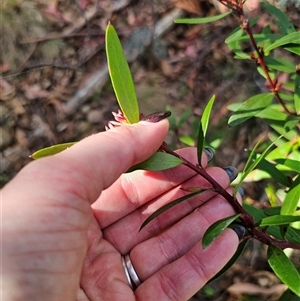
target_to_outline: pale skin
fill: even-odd
[[[208,226],[219,219],[234,214],[232,207],[219,195],[209,192],[176,206],[153,221],[139,232],[142,222],[153,212],[169,201],[187,193],[179,187],[207,186],[207,182],[183,165],[167,171],[153,172],[138,171],[122,175],[129,167],[146,159],[159,148],[168,131],[168,123],[165,119],[159,123],[128,125],[90,136],[60,154],[35,161],[29,164],[11,181],[2,189],[2,300],[51,300],[62,301],[75,300],[79,301],[118,300],[188,300],[212,277],[222,268],[234,253],[238,245],[238,237],[233,230],[227,229],[206,249],[202,248],[201,239]],[[131,261],[142,283],[134,292],[129,285],[121,261],[121,255],[130,254]],[[206,170],[224,187],[232,193],[226,172],[220,168],[211,167]],[[195,164],[197,161],[195,148],[186,148],[177,152]],[[204,154],[202,158],[203,167],[207,165],[207,160]]]

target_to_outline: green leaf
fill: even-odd
[[[270,51],[283,45],[290,44],[288,43],[300,44],[300,32],[293,32],[279,39],[269,46],[264,49],[265,53],[266,53]]]
[[[179,24],[203,24],[213,22],[221,19],[225,17],[231,13],[231,11],[224,13],[220,15],[210,17],[200,18],[190,18],[178,19],[174,20],[174,23]]]
[[[262,16],[259,16],[255,17],[249,20],[249,26],[252,27],[256,24],[257,24],[257,23],[261,17]]]
[[[214,103],[215,97],[215,95],[213,95],[207,104],[203,111],[199,126],[197,139],[197,149],[198,163],[201,167],[202,150],[203,152],[204,141],[206,134],[209,122],[210,114]]]
[[[199,187],[199,190],[186,195],[175,200],[163,206],[152,214],[145,220],[141,226],[139,231],[141,230],[154,219],[164,212],[168,210],[178,204],[206,191],[211,189],[200,189]]]
[[[245,173],[250,167],[253,160],[256,156],[256,153],[255,152],[259,145],[260,145],[264,138],[262,137],[255,145],[251,152],[250,153],[247,160],[242,172],[243,173]]]
[[[274,180],[280,183],[285,186],[289,187],[291,184],[287,177],[280,171],[271,163],[264,159],[263,159],[259,162],[258,167],[258,168],[262,170],[267,172]]]
[[[233,52],[235,53],[235,58],[240,59],[250,59],[250,54],[243,52],[243,51],[240,44],[238,40],[234,40],[229,43],[228,44],[229,49]]]
[[[197,154],[198,162],[199,166],[202,166],[201,161],[203,148],[204,142],[204,134],[202,126],[202,122],[200,122],[199,127],[198,135],[197,146]]]
[[[279,92],[279,95],[283,100],[288,101],[289,101],[289,102],[294,100],[294,95],[292,94],[287,93],[283,92]]]
[[[275,162],[278,164],[285,165],[283,166],[288,167],[293,170],[299,173],[300,173],[300,165],[299,161],[289,159],[279,158],[280,159],[275,159]]]
[[[268,262],[270,266],[281,281],[287,285],[296,295],[300,296],[300,276],[297,270],[293,264],[290,260],[282,250],[276,246],[272,245],[270,245],[267,252]]]
[[[265,9],[272,15],[276,17],[278,21],[278,26],[281,33],[286,34],[291,33],[296,31],[293,25],[289,19],[283,12],[284,11],[280,10],[274,6],[267,2],[261,2],[260,5]]]
[[[151,157],[144,161],[138,164],[131,167],[127,172],[131,172],[138,169],[150,171],[160,171],[175,167],[181,164],[182,160],[170,154],[162,152],[155,152]]]
[[[299,45],[291,43],[290,44],[286,44],[288,45],[284,47],[283,48],[288,51],[296,54],[300,56],[300,49]]]
[[[261,227],[269,226],[284,225],[291,224],[289,223],[300,221],[300,216],[288,215],[276,215],[268,217],[262,219],[259,225]]]
[[[222,275],[236,262],[243,252],[245,248],[248,241],[247,240],[243,240],[239,245],[235,253],[232,257],[227,263],[214,277],[210,279],[208,283],[209,283],[220,277]]]
[[[236,111],[242,104],[242,102],[236,102],[229,104],[227,107],[228,110],[231,111]]]
[[[280,215],[281,206],[273,206],[275,207],[264,208],[263,211],[267,216]]]
[[[272,107],[274,106],[270,106],[264,109],[260,112],[255,115],[255,116],[268,121],[269,120],[276,120],[285,121],[287,117],[288,116],[284,113],[278,110],[276,110]]]
[[[286,59],[280,58],[273,58],[269,56],[265,56],[264,60],[268,68],[272,68],[272,69],[288,73],[295,73],[296,71],[296,69],[295,64],[294,64]]]
[[[234,190],[234,194],[236,194],[236,193],[244,180],[250,172],[256,168],[256,167],[260,162],[260,161],[264,159],[269,151],[273,146],[278,139],[281,138],[280,136],[268,146],[261,155],[256,158],[252,164],[248,167],[248,165],[254,156],[254,151],[258,146],[260,143],[260,141],[256,144],[250,155],[246,164],[243,172],[241,176],[241,178],[239,182],[236,186]],[[247,171],[246,169],[247,167]]]
[[[264,43],[271,41],[275,41],[284,37],[282,34],[275,34],[261,33],[259,34],[253,34],[253,38],[257,41],[255,42]],[[248,35],[244,35],[238,40],[241,42],[246,42],[250,41],[250,37]]]
[[[295,110],[297,115],[300,115],[300,76],[297,72],[295,80],[294,96],[294,100]],[[300,69],[300,66],[299,67]]]
[[[138,103],[133,82],[130,70],[119,39],[117,34],[113,26],[109,24],[106,29],[106,53],[108,64],[108,68],[113,87],[120,107],[127,121],[131,124],[139,122],[140,117]]]
[[[254,96],[245,101],[234,113],[230,118],[228,122],[229,126],[235,126],[249,119],[254,116],[260,112],[272,103],[273,97],[274,97],[272,93],[263,93]]]
[[[277,202],[278,204],[278,199],[276,195],[276,188],[270,183],[268,183],[265,188],[265,192],[267,196],[269,202],[272,207],[276,206]],[[278,214],[280,213],[279,211]]]
[[[236,28],[227,38],[225,41],[226,44],[229,44],[236,41],[243,35],[244,31],[244,30],[240,28]]]
[[[212,108],[214,103],[215,97],[215,95],[213,95],[207,104],[202,114],[201,121],[203,132],[204,137],[206,136],[207,128],[208,128],[209,120]]]
[[[293,146],[294,143],[291,141],[287,141],[287,143],[284,139],[284,141],[281,141],[280,145],[279,145],[266,156],[266,159],[269,160],[274,160],[288,157],[292,150]],[[275,140],[279,137],[275,135],[273,135],[269,138],[273,141]],[[276,140],[279,141],[281,140]]]
[[[189,136],[181,135],[180,137],[179,135],[179,140],[185,144],[192,147],[195,146],[195,142],[193,138]]]
[[[264,211],[265,211],[246,204],[243,204],[244,209],[251,215],[253,216],[255,220],[255,224],[259,224],[260,221],[267,216]],[[286,239],[291,242],[300,244],[300,232],[299,230],[288,227],[288,230],[286,234]],[[276,238],[281,239],[282,237],[278,226],[269,226],[266,231],[269,234],[275,237]],[[271,211],[271,208],[267,209]],[[277,209],[276,211],[278,214],[280,210],[277,212]]]
[[[272,209],[273,208],[268,208],[268,210],[262,210],[246,204],[243,204],[244,209],[251,215],[253,216],[255,220],[255,224],[259,224],[262,219],[266,217],[267,217],[268,211]],[[300,244],[300,232],[299,230],[288,227],[288,230],[286,234],[286,239],[291,242]],[[275,237],[276,238],[281,239],[282,237],[278,226],[269,226],[266,231],[269,234]],[[279,214],[281,207],[280,207],[278,211],[277,212],[277,209],[275,213]]]
[[[212,224],[206,231],[202,239],[202,244],[203,248],[205,248],[211,244],[230,224],[240,216],[240,214],[235,214],[235,215],[222,219]]]
[[[260,75],[266,79],[267,79],[266,73],[265,72],[261,66],[259,64],[257,67],[257,71],[258,71]],[[270,69],[269,71],[269,75],[272,80],[274,80],[276,78],[276,74],[275,70]]]
[[[300,120],[300,116],[290,116],[288,115],[286,119],[286,121],[284,125],[284,128],[286,132],[291,130],[296,129],[296,128],[299,124]]]
[[[300,174],[296,179],[293,184],[288,191],[286,195],[286,197],[282,205],[281,210],[281,215],[292,215],[295,211],[298,205],[300,198],[299,199],[300,193]]]
[[[34,159],[38,159],[44,157],[53,155],[59,153],[75,144],[77,142],[67,142],[69,143],[64,143],[55,145],[41,149],[33,153],[30,157]]]

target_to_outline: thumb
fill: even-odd
[[[98,198],[102,190],[108,187],[124,172],[130,167],[150,157],[159,147],[163,141],[168,131],[168,123],[165,119],[157,123],[143,122],[131,125],[123,125],[119,127],[87,137],[68,149],[54,156],[36,160],[21,172],[26,174],[34,182],[33,176],[37,173],[40,179],[47,177],[47,185],[55,185],[54,189],[58,192],[72,194],[85,199],[92,203]],[[40,173],[45,173],[44,177]]]

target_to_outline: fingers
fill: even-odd
[[[187,300],[193,296],[199,289],[205,285],[207,281],[215,275],[228,261],[232,256],[236,250],[238,245],[238,238],[234,231],[230,229],[226,229],[210,246],[203,250],[201,242],[199,242],[189,251],[186,254],[170,264],[163,267],[140,285],[135,292],[137,299],[142,301],[159,300]]]
[[[200,242],[205,232],[210,225],[219,220],[228,216],[235,214],[235,212],[225,199],[219,195],[218,195],[201,206],[193,212],[162,233],[143,242],[134,247],[130,253],[130,257],[133,265],[141,280],[143,281],[147,279],[156,272],[166,265],[176,260],[185,254],[196,245]],[[232,188],[228,189],[232,194]]]
[[[142,289],[144,297],[140,300],[187,300],[193,295],[227,263],[236,250],[239,240],[237,234],[231,229],[227,229],[207,248],[203,249],[201,240],[207,228],[217,220],[228,216],[234,214],[234,210],[222,197],[218,195],[172,227],[160,235],[144,242],[134,248],[130,254],[131,261],[139,277],[143,283],[137,288],[136,293],[138,297]],[[228,191],[233,192],[230,187]],[[153,287],[158,288],[153,291]],[[241,201],[240,195],[238,198]]]
[[[141,207],[126,216],[119,221],[111,225],[103,230],[104,236],[109,241],[123,254],[127,254],[135,246],[139,243],[162,232],[168,227],[173,224],[216,195],[216,193],[212,191],[207,191],[202,194],[200,194],[189,200],[175,206],[155,219],[141,231],[139,233],[139,229],[141,225],[148,216],[167,203],[180,197],[188,193],[178,186]],[[225,188],[229,186],[229,180],[228,176],[224,170],[220,168],[213,167],[206,170],[215,179],[217,179],[221,186]],[[207,185],[207,181],[198,175],[191,178],[182,184],[183,187],[201,187]]]
[[[144,204],[156,198],[164,193],[186,181],[196,174],[195,172],[185,166],[181,165],[177,167],[159,172],[147,172],[139,170],[132,173],[124,174],[112,185],[102,193],[100,198],[93,204],[94,214],[102,228],[104,228],[130,213]],[[176,151],[179,154],[194,164],[198,163],[196,148],[189,147]],[[207,158],[204,154],[202,157],[202,165],[204,168],[207,164]]]

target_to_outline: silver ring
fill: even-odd
[[[141,281],[138,276],[134,268],[130,259],[130,257],[128,254],[124,256],[124,259],[122,256],[122,261],[126,276],[129,283],[132,288],[134,288],[138,287],[141,283]]]
[[[122,263],[125,273],[127,280],[131,288],[133,289],[133,285],[128,271],[126,266],[124,257],[122,255],[121,257]]]

